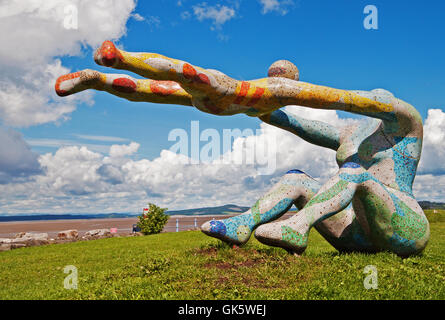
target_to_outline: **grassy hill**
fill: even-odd
[[[252,239],[245,247],[234,250],[198,231],[159,234],[151,236],[128,238],[115,238],[19,249],[0,253],[0,299],[445,299],[445,210],[431,217],[431,241],[422,256],[402,259],[391,253],[381,253],[373,255],[361,254],[338,254],[314,229],[311,233],[309,247],[300,259],[289,255],[283,250],[265,246]],[[63,285],[66,274],[62,271],[67,264],[77,266],[79,278],[78,290],[65,290]],[[378,271],[378,290],[366,290],[362,284],[366,275],[362,272],[367,265],[375,265]]]

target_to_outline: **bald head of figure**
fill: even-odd
[[[274,62],[269,68],[268,73],[268,77],[282,77],[287,78],[298,81],[299,79],[299,71],[297,67],[291,62],[287,60],[281,60]]]

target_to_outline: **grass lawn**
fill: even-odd
[[[245,247],[233,250],[197,231],[170,233],[141,237],[107,239],[18,249],[0,253],[0,299],[445,299],[445,210],[433,215],[428,213],[431,224],[431,240],[422,256],[402,259],[391,253],[381,253],[373,255],[361,254],[338,254],[314,229],[311,233],[309,247],[300,259],[289,255],[283,250],[264,246],[253,238]],[[68,275],[63,272],[65,265],[75,265],[78,270],[78,290],[64,290],[64,278]],[[366,265],[375,265],[378,271],[378,289],[365,290],[363,283],[366,276],[363,272]]]

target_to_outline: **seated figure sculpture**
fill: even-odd
[[[258,118],[267,123],[291,132],[311,143],[335,150],[339,171],[323,185],[300,170],[291,170],[246,212],[228,219],[205,222],[201,228],[205,234],[235,245],[245,244],[253,232],[259,241],[268,245],[280,247],[294,254],[301,254],[307,247],[309,232],[313,226],[336,249],[343,252],[367,252],[390,251],[403,257],[422,253],[429,239],[429,223],[414,196],[412,187],[421,153],[423,136],[423,126],[421,116],[414,107],[382,89],[370,91],[348,91],[300,82],[298,68],[286,60],[279,60],[271,66],[267,78],[249,81],[238,81],[216,70],[200,68],[185,62],[153,53],[132,53],[117,49],[112,42],[107,41],[95,52],[94,59],[99,65],[131,71],[148,79],[135,79],[125,74],[103,74],[97,71],[85,70],[62,76],[57,80],[55,88],[58,96],[65,96],[88,89],[101,90],[132,101],[138,101],[193,106],[205,112],[217,115],[230,115],[242,113]],[[305,119],[279,109],[288,105],[330,110],[341,110],[365,116],[369,119],[340,129],[326,123]],[[299,211],[289,219],[273,222],[289,210],[294,204]]]

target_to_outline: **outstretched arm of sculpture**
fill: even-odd
[[[211,113],[224,113],[232,104],[255,108],[258,115],[266,114],[285,105],[299,105],[314,108],[343,110],[384,119],[393,118],[386,113],[393,111],[393,105],[388,102],[380,102],[370,97],[366,97],[351,91],[331,88],[303,82],[281,76],[279,72],[271,75],[269,69],[269,78],[249,81],[238,81],[221,73],[195,66],[183,61],[166,57],[155,53],[131,53],[119,50],[110,42],[105,42],[95,55],[95,59],[98,64],[131,71],[147,78],[161,80],[171,80],[180,83],[183,88],[192,93],[194,97],[207,97],[219,110]]]
[[[188,106],[192,106],[191,97],[178,83],[171,81],[163,81],[135,79],[127,75],[121,74],[106,74],[93,70],[88,69],[62,76],[58,78],[55,87],[56,91],[59,96],[65,96],[89,89],[93,89],[101,91],[105,91],[117,96],[133,101],[139,101],[170,104],[176,104]]]
[[[119,69],[129,70],[149,79],[177,82],[191,97],[193,105],[203,111],[220,115],[229,115],[239,113],[245,113],[252,116],[262,116],[287,105],[297,105],[321,109],[342,110],[387,120],[394,120],[394,111],[398,105],[395,100],[380,101],[376,98],[364,96],[351,91],[336,89],[297,81],[298,77],[291,78],[281,72],[280,67],[270,68],[268,78],[249,81],[238,81],[220,72],[195,66],[183,61],[170,58],[154,53],[132,53],[117,49],[111,42],[107,41],[95,52],[95,60],[98,64]]]
[[[260,117],[260,119],[265,122],[293,133],[310,143],[335,150],[339,149],[340,143],[340,130],[332,125],[319,121],[306,119],[281,109]]]

